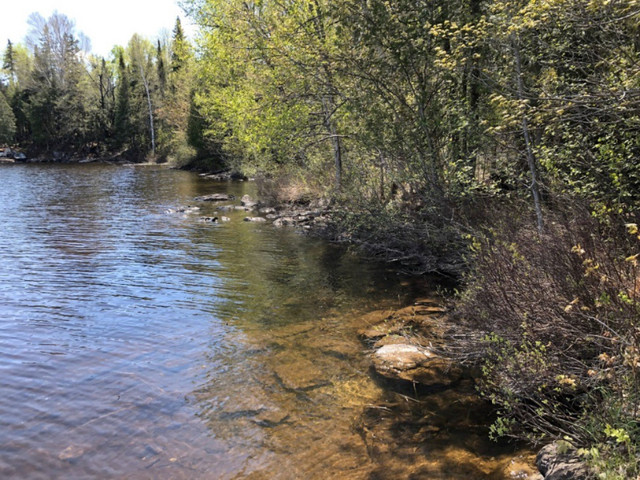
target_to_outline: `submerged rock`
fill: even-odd
[[[76,445],[74,444],[67,447],[59,453],[58,458],[61,460],[72,460],[77,458],[81,456],[85,453],[86,449],[84,446]]]
[[[261,427],[270,428],[276,427],[287,423],[291,416],[286,412],[280,409],[265,409],[253,418],[253,422]]]
[[[245,217],[244,220],[246,222],[258,223],[262,223],[266,222],[266,219],[262,217]]]
[[[202,222],[213,223],[217,223],[219,219],[218,218],[217,216],[212,217],[204,216],[206,217],[201,217],[200,220]]]
[[[177,212],[184,213],[194,213],[200,211],[200,208],[195,206],[187,205],[189,206],[179,208],[178,207]]]
[[[227,171],[222,173],[210,174],[201,174],[200,176],[211,180],[222,181],[226,181],[231,179],[230,175]]]
[[[359,330],[358,335],[364,341],[369,344],[374,344],[385,337],[398,334],[402,331],[403,325],[399,322],[391,322],[393,321],[386,322],[382,322]],[[407,343],[405,342],[394,342],[397,343]]]
[[[518,480],[543,480],[544,477],[537,471],[533,461],[532,455],[521,455],[510,460],[504,467],[501,472],[502,473],[501,478],[504,478]]]
[[[304,392],[316,389],[331,384],[325,376],[327,374],[319,367],[315,363],[305,359],[298,358],[294,361],[286,361],[275,366],[273,370],[277,381],[284,388],[289,391]]]

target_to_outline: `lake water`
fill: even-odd
[[[419,478],[500,478],[495,468],[509,456],[485,441],[486,428],[442,420],[439,427],[424,428],[425,409],[446,409],[457,403],[465,411],[464,395],[436,392],[422,399],[388,392],[371,377],[368,360],[356,334],[359,316],[372,310],[399,307],[412,300],[414,286],[391,272],[319,240],[268,225],[243,222],[244,212],[231,212],[229,224],[206,224],[197,220],[215,207],[194,202],[194,196],[218,192],[253,193],[252,183],[215,183],[190,173],[149,166],[71,165],[0,165],[0,478],[21,479],[78,478],[176,479]],[[387,422],[392,425],[377,434],[391,440],[372,446],[372,429]],[[190,204],[203,207],[197,215],[166,212]]]

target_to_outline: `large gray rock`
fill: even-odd
[[[23,161],[27,159],[26,155],[24,153],[15,151],[10,148],[2,149],[0,147],[0,160],[4,163],[14,163],[14,161]]]
[[[209,201],[213,202],[226,201],[233,200],[235,197],[232,195],[221,193],[215,193],[213,194],[201,196],[195,198],[196,201]]]
[[[266,219],[262,217],[245,217],[244,220],[246,222],[258,223],[262,223],[266,222]]]
[[[387,345],[380,348],[375,352],[374,357],[378,370],[386,372],[387,371],[400,372],[413,369],[423,364],[433,356],[431,352],[425,348],[414,345],[404,344],[393,344]]]
[[[590,478],[588,470],[586,466],[574,451],[559,453],[559,449],[557,444],[553,443],[545,446],[539,452],[536,458],[536,464],[539,470],[544,476],[545,480],[586,480]]]
[[[386,378],[394,380],[400,380],[427,385],[448,385],[462,378],[462,370],[451,362],[435,354],[428,349],[420,346],[396,343],[383,346],[376,350],[373,356],[373,367],[378,374]]]
[[[244,195],[241,199],[241,205],[245,207],[251,209],[255,208],[258,204],[259,203],[255,201],[248,195]]]
[[[279,227],[294,225],[296,224],[296,220],[291,217],[281,217],[276,219],[273,223],[274,226]]]
[[[182,213],[189,214],[198,212],[201,208],[193,206],[188,205],[190,206],[183,207],[179,207],[175,209],[170,209],[166,210],[166,213],[171,214],[178,213]]]

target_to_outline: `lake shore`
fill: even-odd
[[[411,469],[435,472],[447,461],[461,465],[474,464],[474,478],[517,478],[535,480],[543,478],[535,466],[536,452],[525,446],[514,449],[506,445],[498,456],[490,457],[469,451],[459,445],[470,442],[479,445],[489,441],[489,425],[494,417],[491,405],[480,397],[475,390],[475,380],[480,373],[457,363],[448,347],[448,340],[456,331],[456,325],[449,319],[444,300],[432,295],[412,297],[403,308],[371,311],[353,321],[366,355],[369,360],[371,373],[398,401],[369,405],[363,410],[358,427],[371,455],[377,458],[388,456],[387,462],[400,451],[411,457]],[[291,228],[308,235],[332,239],[339,238],[332,223],[333,207],[319,200],[266,206],[258,200],[246,195],[240,199],[217,193],[193,199],[202,205],[211,204],[220,217],[201,217],[207,221],[230,221],[224,215],[228,212],[246,212],[245,222],[255,222],[257,218],[278,228]],[[424,450],[426,438],[431,448],[434,441],[448,451],[448,457],[435,460]],[[201,177],[215,182],[230,181],[230,177],[201,173]],[[413,433],[398,438],[397,422],[404,423]],[[198,214],[200,208],[190,205],[184,212]],[[338,243],[347,243],[349,238],[341,238]]]

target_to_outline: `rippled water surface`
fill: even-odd
[[[194,196],[216,192],[251,193],[252,184],[214,183],[192,174],[153,167],[0,165],[0,478],[77,478],[409,478],[399,473],[387,477],[371,451],[370,429],[363,421],[363,411],[385,398],[385,392],[371,379],[367,361],[355,333],[358,316],[372,309],[399,306],[412,292],[397,277],[320,241],[268,225],[243,223],[243,212],[232,213],[229,224],[204,224],[197,220],[214,207],[202,204],[200,214],[166,213],[170,209],[194,203]],[[484,444],[468,447],[489,459],[493,455]],[[457,466],[462,479],[474,468]],[[398,468],[412,460],[406,455],[393,465]],[[454,478],[444,470],[441,478]],[[440,444],[438,456],[447,452]]]

